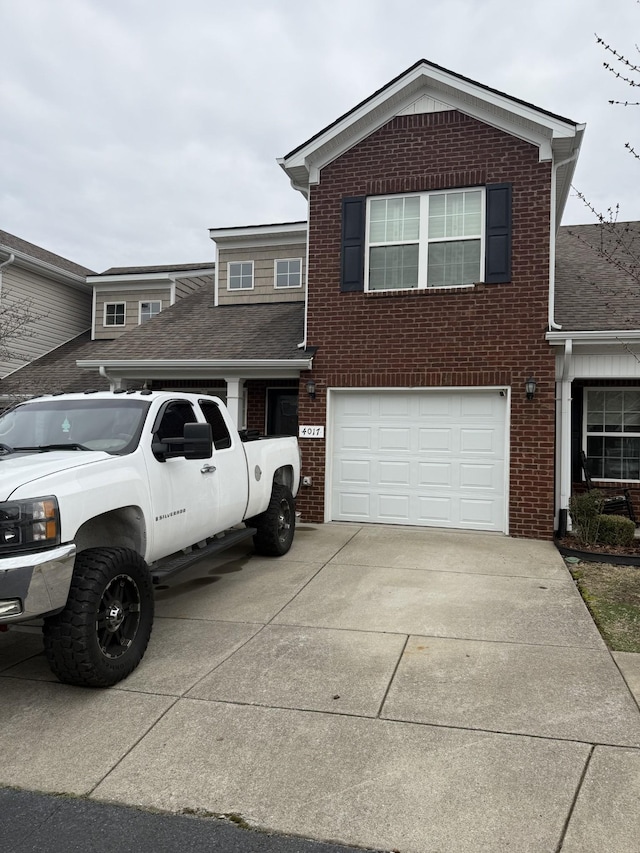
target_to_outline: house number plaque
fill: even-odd
[[[315,426],[311,425],[299,425],[299,438],[324,438],[324,432],[325,428],[324,425],[319,425]]]

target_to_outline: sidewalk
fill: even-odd
[[[407,853],[463,851],[637,852],[640,833],[640,711],[630,689],[639,692],[640,668],[636,655],[609,655],[552,543],[472,533],[330,524],[300,526],[292,552],[280,560],[259,559],[244,548],[197,567],[191,580],[158,594],[156,623],[150,647],[139,669],[114,689],[92,692],[55,683],[42,658],[39,635],[0,634],[0,785],[74,795],[173,813],[236,814],[250,825],[281,833]]]

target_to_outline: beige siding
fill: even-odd
[[[202,287],[212,283],[214,276],[212,275],[203,275],[186,278],[177,278],[175,284],[175,291],[176,301],[189,295]]]
[[[100,291],[96,292],[96,310],[94,336],[96,340],[116,338],[125,332],[139,325],[139,303],[143,301],[161,301],[163,310],[170,305],[171,291],[169,285],[154,289]],[[104,309],[106,303],[125,303],[125,326],[104,326]]]
[[[7,339],[6,344],[12,355],[10,359],[0,360],[0,377],[49,352],[90,328],[92,299],[90,291],[81,291],[28,270],[23,269],[15,263],[1,271],[2,293],[0,299],[0,336],[3,311],[8,310],[13,302],[24,308],[29,306],[36,318],[25,333],[21,331],[15,339]]]
[[[301,244],[242,249],[228,249],[220,248],[218,261],[219,267],[219,281],[218,298],[219,304],[233,304],[296,301],[304,301],[304,285],[306,278],[306,243]],[[274,279],[274,260],[302,259],[302,287],[289,289],[283,288],[276,289]],[[228,262],[254,261],[254,290],[245,290],[227,291],[227,276]]]

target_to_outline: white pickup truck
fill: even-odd
[[[154,614],[154,584],[166,585],[194,562],[252,536],[257,552],[278,557],[290,550],[295,528],[295,503],[300,477],[300,457],[295,437],[262,438],[237,431],[222,401],[205,395],[141,390],[44,396],[17,405],[0,416],[0,631],[14,624],[41,620],[47,661],[61,682],[105,688],[126,677],[139,663],[148,645]]]

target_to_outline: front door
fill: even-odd
[[[267,390],[267,434],[272,435],[298,435],[298,388],[272,388]]]

